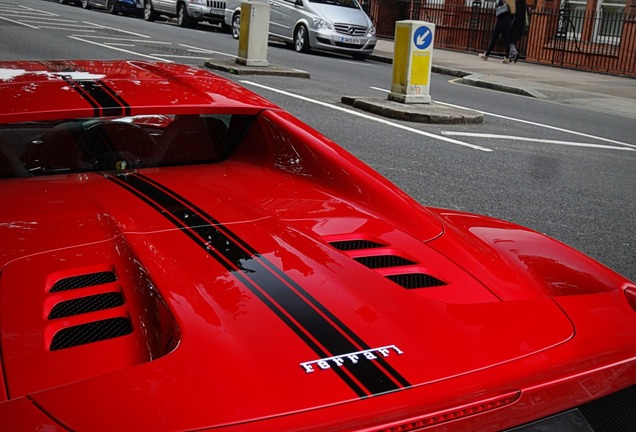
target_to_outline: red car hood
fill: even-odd
[[[230,160],[220,165],[158,169],[115,176],[90,173],[3,181],[0,264],[0,325],[4,372],[9,399],[29,395],[47,414],[74,430],[185,430],[235,424],[388,394],[471,373],[535,354],[567,341],[573,334],[572,324],[549,297],[504,301],[447,257],[428,246],[426,242],[441,235],[443,227],[438,217],[423,212],[417,214],[418,236],[408,233],[379,213],[304,179]]]

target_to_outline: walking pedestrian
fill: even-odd
[[[482,60],[487,61],[490,54],[500,36],[502,37],[506,56],[501,63],[510,63],[510,36],[512,28],[512,20],[516,10],[515,0],[498,0],[495,6],[496,20],[491,36],[489,45],[485,53],[480,53],[479,56]]]
[[[517,62],[518,58],[518,51],[517,46],[523,35],[523,31],[527,26],[527,9],[525,0],[515,0],[515,7],[516,11],[513,20],[510,39],[510,53],[509,57],[512,62]]]

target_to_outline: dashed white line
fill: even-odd
[[[21,21],[14,20],[1,16],[0,15],[0,19],[10,22],[27,27],[34,29],[39,29],[39,27],[34,26],[20,22]]]
[[[125,33],[139,37],[145,38],[147,39],[152,37],[150,36],[141,34],[113,27],[106,26],[95,23],[84,21],[85,24],[89,24],[95,27],[104,29],[108,29],[116,31],[123,33]]]
[[[189,52],[195,52],[203,54],[203,53],[216,54],[217,54],[233,58],[236,58],[237,56],[229,54],[222,52],[206,49],[193,46],[185,44],[179,44],[179,46],[187,48]]]
[[[143,54],[133,51],[111,46],[93,41],[79,37],[70,35],[72,36],[67,36],[70,38],[78,41],[87,43],[110,49],[119,51],[138,56],[151,59],[158,61],[172,63],[172,61],[167,59],[162,58],[150,55]]]
[[[250,81],[244,80],[241,83],[257,87],[308,102],[346,113],[389,126],[407,131],[441,141],[466,147],[476,150],[487,152],[492,152],[492,149],[480,146],[434,134],[380,118],[369,115],[320,101],[312,99],[299,95]]]
[[[96,36],[90,35],[91,39],[100,39],[105,40],[120,41],[131,42],[135,43],[135,42],[147,44],[155,44],[172,45],[172,42],[160,41],[133,39],[129,39],[116,37],[100,36]],[[81,34],[76,34],[72,36],[80,37],[84,35]]]
[[[483,114],[504,119],[518,122],[532,125],[575,135],[598,140],[611,143],[629,147],[636,148],[636,145],[631,144],[615,140],[597,136],[563,128],[530,121],[497,114],[476,110],[477,111]],[[446,103],[438,102],[437,103],[453,107],[461,107],[456,105]]]
[[[496,134],[478,133],[447,131],[442,131],[441,134],[448,136],[459,136],[474,137],[490,139],[502,139],[516,141],[532,142],[570,146],[605,149],[628,151],[636,151],[635,149],[628,147],[619,147],[599,144],[583,143],[568,141],[535,138],[504,135]]]
[[[38,28],[43,29],[61,30],[64,31],[76,31],[79,29],[75,27],[73,28],[64,27],[46,26],[41,26]],[[85,33],[91,33],[96,31],[92,29],[91,29],[86,29],[82,31]]]
[[[508,120],[518,122],[549,129],[589,138],[633,148],[636,148],[636,145],[631,144],[615,140],[597,136],[563,128],[530,121],[497,114],[453,104],[436,101],[437,104],[466,109],[470,109],[479,112],[483,114]],[[390,91],[388,90],[376,87],[370,87],[371,89],[387,93]]]

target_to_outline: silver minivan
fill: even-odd
[[[269,35],[274,38],[282,40],[286,43],[293,46],[297,52],[307,52],[313,49],[333,51],[351,55],[357,59],[364,59],[372,53],[376,44],[375,28],[370,19],[360,6],[358,0],[266,0],[270,5],[270,12]],[[240,29],[240,16],[241,0],[226,0],[225,24],[232,27],[232,34],[235,39],[239,39]]]

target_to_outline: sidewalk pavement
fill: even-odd
[[[636,79],[562,68],[555,66],[522,62],[502,65],[501,58],[491,57],[485,62],[475,53],[460,52],[441,49],[434,49],[432,59],[433,63],[432,70],[434,72],[458,77],[460,83],[534,97],[567,105],[620,115],[636,119]],[[392,40],[379,39],[371,59],[379,61],[392,62],[394,45]],[[435,100],[434,87],[431,91],[431,97]]]

